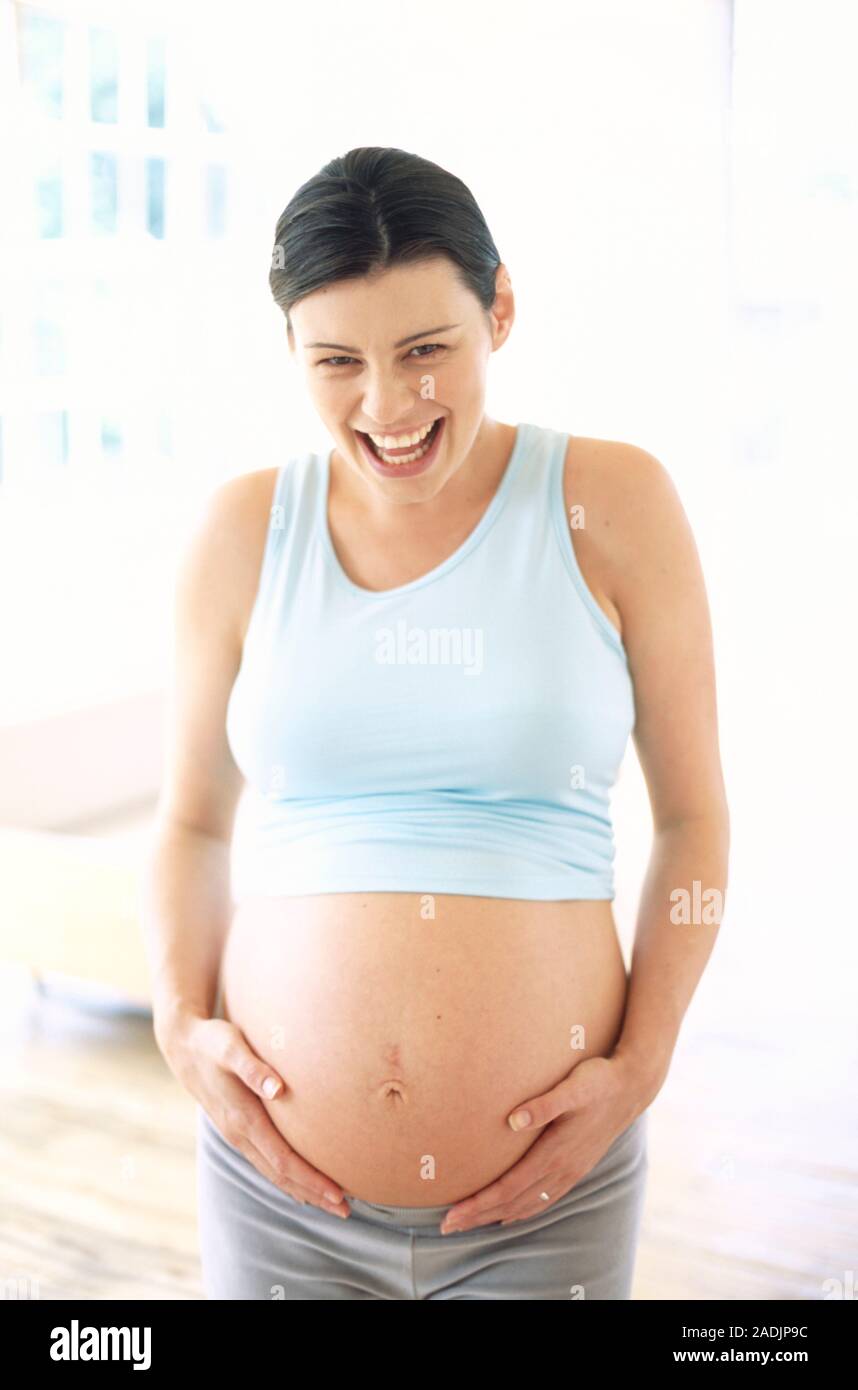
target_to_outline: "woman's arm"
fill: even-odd
[[[635,692],[636,717],[634,740],[648,789],[654,825],[653,847],[639,905],[626,1010],[614,1057],[624,1059],[638,1074],[642,1097],[649,1104],[665,1079],[681,1023],[715,943],[727,885],[729,846],[729,812],[720,759],[712,630],[702,568],[691,528],[672,480],[661,463],[645,451],[629,445],[604,445],[602,457],[592,462],[601,472],[596,510],[587,510],[587,545],[592,547],[607,594],[618,609]]]
[[[151,976],[155,1033],[158,1040],[179,1013],[211,1017],[216,1003],[222,950],[233,913],[230,880],[231,837],[243,779],[232,757],[225,731],[227,701],[241,661],[242,644],[258,582],[266,536],[273,470],[263,470],[223,482],[209,496],[181,558],[176,575],[172,673],[166,756],[155,829],[142,886],[141,917]]]
[[[665,1080],[682,1020],[714,946],[721,917],[684,924],[671,919],[676,907],[670,898],[675,888],[687,889],[693,903],[693,881],[724,896],[726,887],[729,834],[727,818],[715,814],[657,830],[641,897],[635,935],[628,994],[621,1034],[612,1054],[614,1059],[625,1059],[635,1074],[644,1108],[654,1099]]]
[[[150,970],[154,1034],[162,1048],[168,1032],[182,1015],[209,1018],[215,1015],[220,962],[232,912],[230,892],[230,843],[165,817],[155,836],[146,865],[141,912]]]

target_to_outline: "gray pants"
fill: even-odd
[[[646,1110],[618,1137],[593,1169],[568,1193],[534,1217],[503,1227],[498,1223],[442,1236],[438,1228],[449,1206],[404,1208],[371,1203],[346,1195],[351,1214],[345,1221],[308,1203],[303,1206],[267,1180],[240,1151],[227,1142],[203,1109],[197,1106],[197,1181],[199,1233],[204,1289],[208,1299],[249,1300],[449,1299],[502,1300],[629,1300],[648,1169]]]

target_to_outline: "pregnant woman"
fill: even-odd
[[[629,1299],[646,1181],[648,1108],[664,1081],[683,1016],[715,942],[726,887],[729,821],[719,753],[710,619],[696,545],[667,470],[644,449],[525,422],[504,424],[485,413],[488,359],[509,337],[515,313],[510,278],[473,196],[455,175],[400,149],[355,148],[300,186],[278,221],[270,282],[308,396],[336,446],[328,454],[294,453],[279,468],[250,471],[215,488],[180,566],[169,756],[144,891],[144,926],[153,978],[155,1038],[170,1068],[198,1103],[198,1214],[205,1293],[212,1299]],[[610,794],[632,733],[651,797],[654,840],[627,971],[613,918],[614,878]]]

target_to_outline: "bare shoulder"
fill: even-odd
[[[195,592],[200,605],[223,616],[225,622],[233,626],[239,642],[243,642],[256,594],[266,541],[278,468],[265,468],[238,475],[215,485],[205,498],[182,561],[180,584]]]
[[[586,522],[594,534],[631,528],[636,534],[647,520],[676,510],[680,499],[666,466],[655,456],[642,447],[626,442],[576,436],[570,436],[565,462],[564,491],[568,505],[579,504],[588,514]]]
[[[570,435],[564,467],[564,496],[572,541],[584,576],[604,610],[625,636],[643,591],[654,595],[653,581],[659,573],[663,583],[682,576],[688,578],[689,564],[693,570],[696,551],[689,524],[672,477],[664,464],[647,449],[628,442]]]

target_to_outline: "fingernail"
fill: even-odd
[[[510,1127],[516,1131],[521,1129],[530,1124],[531,1118],[530,1112],[526,1110],[520,1110],[512,1115],[509,1120]]]
[[[264,1081],[262,1087],[264,1095],[268,1098],[273,1098],[277,1093],[281,1085],[280,1081],[273,1077],[269,1076]]]
[[[341,1204],[342,1198],[335,1194],[327,1190],[324,1194],[325,1199],[336,1206]]]

